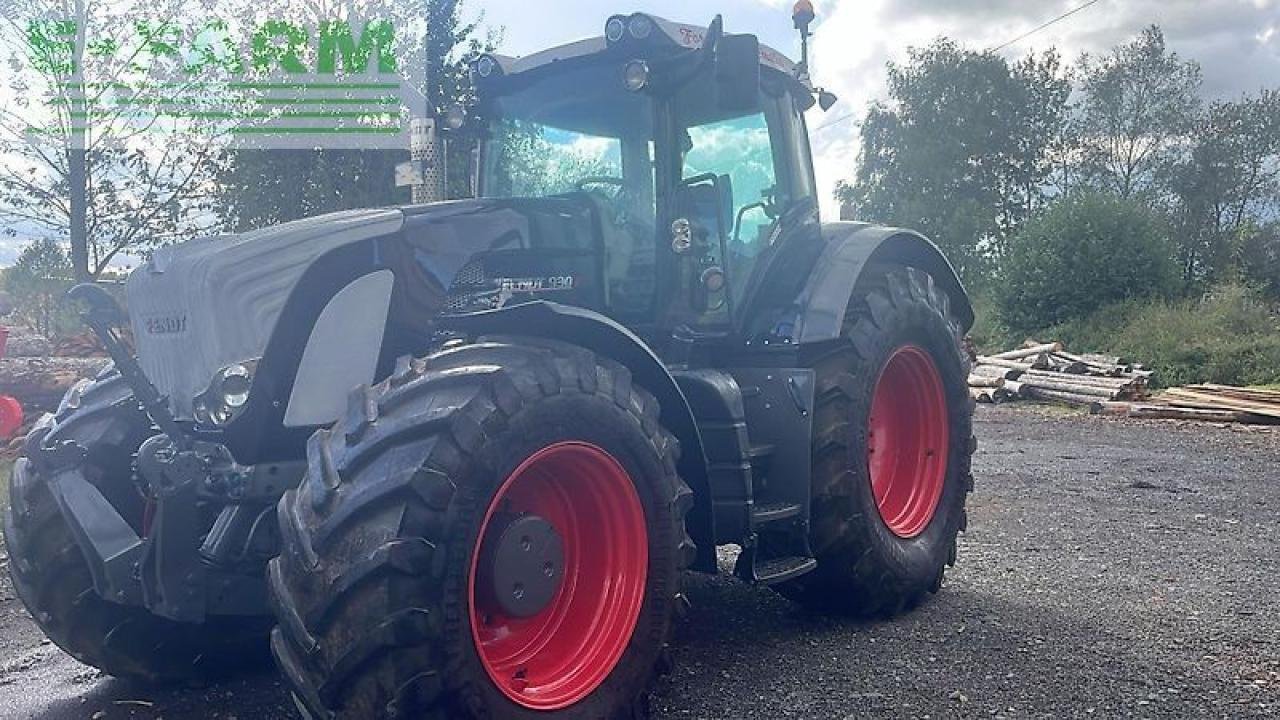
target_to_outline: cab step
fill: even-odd
[[[791,556],[761,560],[752,564],[750,581],[758,584],[769,585],[783,582],[805,574],[817,568],[817,560],[811,557]]]
[[[797,504],[781,502],[773,503],[758,503],[752,507],[751,518],[753,529],[766,525],[788,521],[801,516],[804,508]]]

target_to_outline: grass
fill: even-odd
[[[1163,387],[1207,382],[1242,386],[1257,385],[1280,389],[1280,316],[1253,291],[1238,285],[1223,285],[1202,298],[1170,301],[1159,299],[1131,300],[1108,306],[1088,316],[1034,333],[1033,337],[1042,341],[1059,340],[1072,352],[1097,352],[1117,355],[1155,370],[1154,382]],[[1011,332],[1000,323],[993,304],[978,300],[974,303],[980,318],[971,334],[980,352],[993,352],[1017,346],[1027,338]]]

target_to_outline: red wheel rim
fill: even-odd
[[[915,345],[906,345],[894,351],[881,372],[873,396],[867,443],[870,480],[880,516],[890,530],[899,537],[912,538],[922,534],[934,517],[944,486],[949,450],[949,423],[943,383],[936,365],[926,351]]]
[[[487,510],[472,559],[468,586],[472,638],[483,666],[497,687],[516,704],[534,710],[551,711],[571,706],[591,694],[613,671],[633,635],[645,594],[648,560],[648,541],[643,507],[628,473],[610,454],[591,444],[566,441],[543,448],[524,461],[503,483]],[[478,569],[489,543],[497,543],[495,513],[535,516],[547,520],[559,536],[563,549],[563,575],[551,601],[536,616],[521,618],[504,614],[500,606],[477,590]]]
[[[0,396],[0,438],[9,438],[21,428],[24,417],[23,408],[18,400],[10,396]]]

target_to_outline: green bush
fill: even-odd
[[[1105,306],[1129,299],[1163,296],[1173,288],[1178,273],[1162,219],[1140,202],[1094,193],[1081,193],[1061,200],[1028,223],[1006,243],[995,295],[1002,322],[1013,332],[1028,332],[1089,315]]]
[[[1241,251],[1241,263],[1243,273],[1248,280],[1263,290],[1270,298],[1280,301],[1280,221],[1276,221],[1248,233],[1244,239]]]
[[[49,338],[79,328],[75,313],[64,295],[74,283],[74,276],[68,255],[55,240],[45,238],[31,242],[25,247],[14,265],[3,271],[3,285],[13,309],[13,317],[17,322]]]
[[[968,335],[977,351],[984,354],[994,354],[1008,350],[1016,346],[1029,336],[1024,335],[1020,337],[1006,326],[999,311],[993,291],[979,288],[971,292],[970,299],[974,310],[975,322]]]
[[[1255,290],[1239,285],[1222,285],[1201,299],[1170,302],[1157,299],[1127,301],[1106,307],[1082,319],[1068,322],[1039,333],[1042,338],[1062,340],[1073,352],[1103,352],[1120,355],[1156,370],[1155,382],[1163,386],[1208,382],[1237,385],[1261,385],[1280,382],[1280,319]]]

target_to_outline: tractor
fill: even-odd
[[[721,572],[718,545],[740,548],[731,572],[814,611],[880,618],[909,610],[939,589],[965,523],[974,445],[963,338],[975,316],[956,272],[930,240],[910,230],[820,219],[805,113],[836,99],[811,85],[807,57],[795,64],[754,37],[637,14],[608,17],[603,35],[517,59],[488,53],[473,60],[474,103],[449,112],[444,134],[475,141],[475,198],[347,212],[158,249],[126,282],[127,312],[96,285],[73,289],[114,363],[79,385],[31,432],[14,472],[5,529],[16,590],[50,639],[73,656],[112,675],[154,682],[214,678],[272,654],[303,713],[312,718],[632,718],[643,714],[650,680],[665,665],[684,572]],[[806,38],[813,8],[801,1],[794,20]]]

